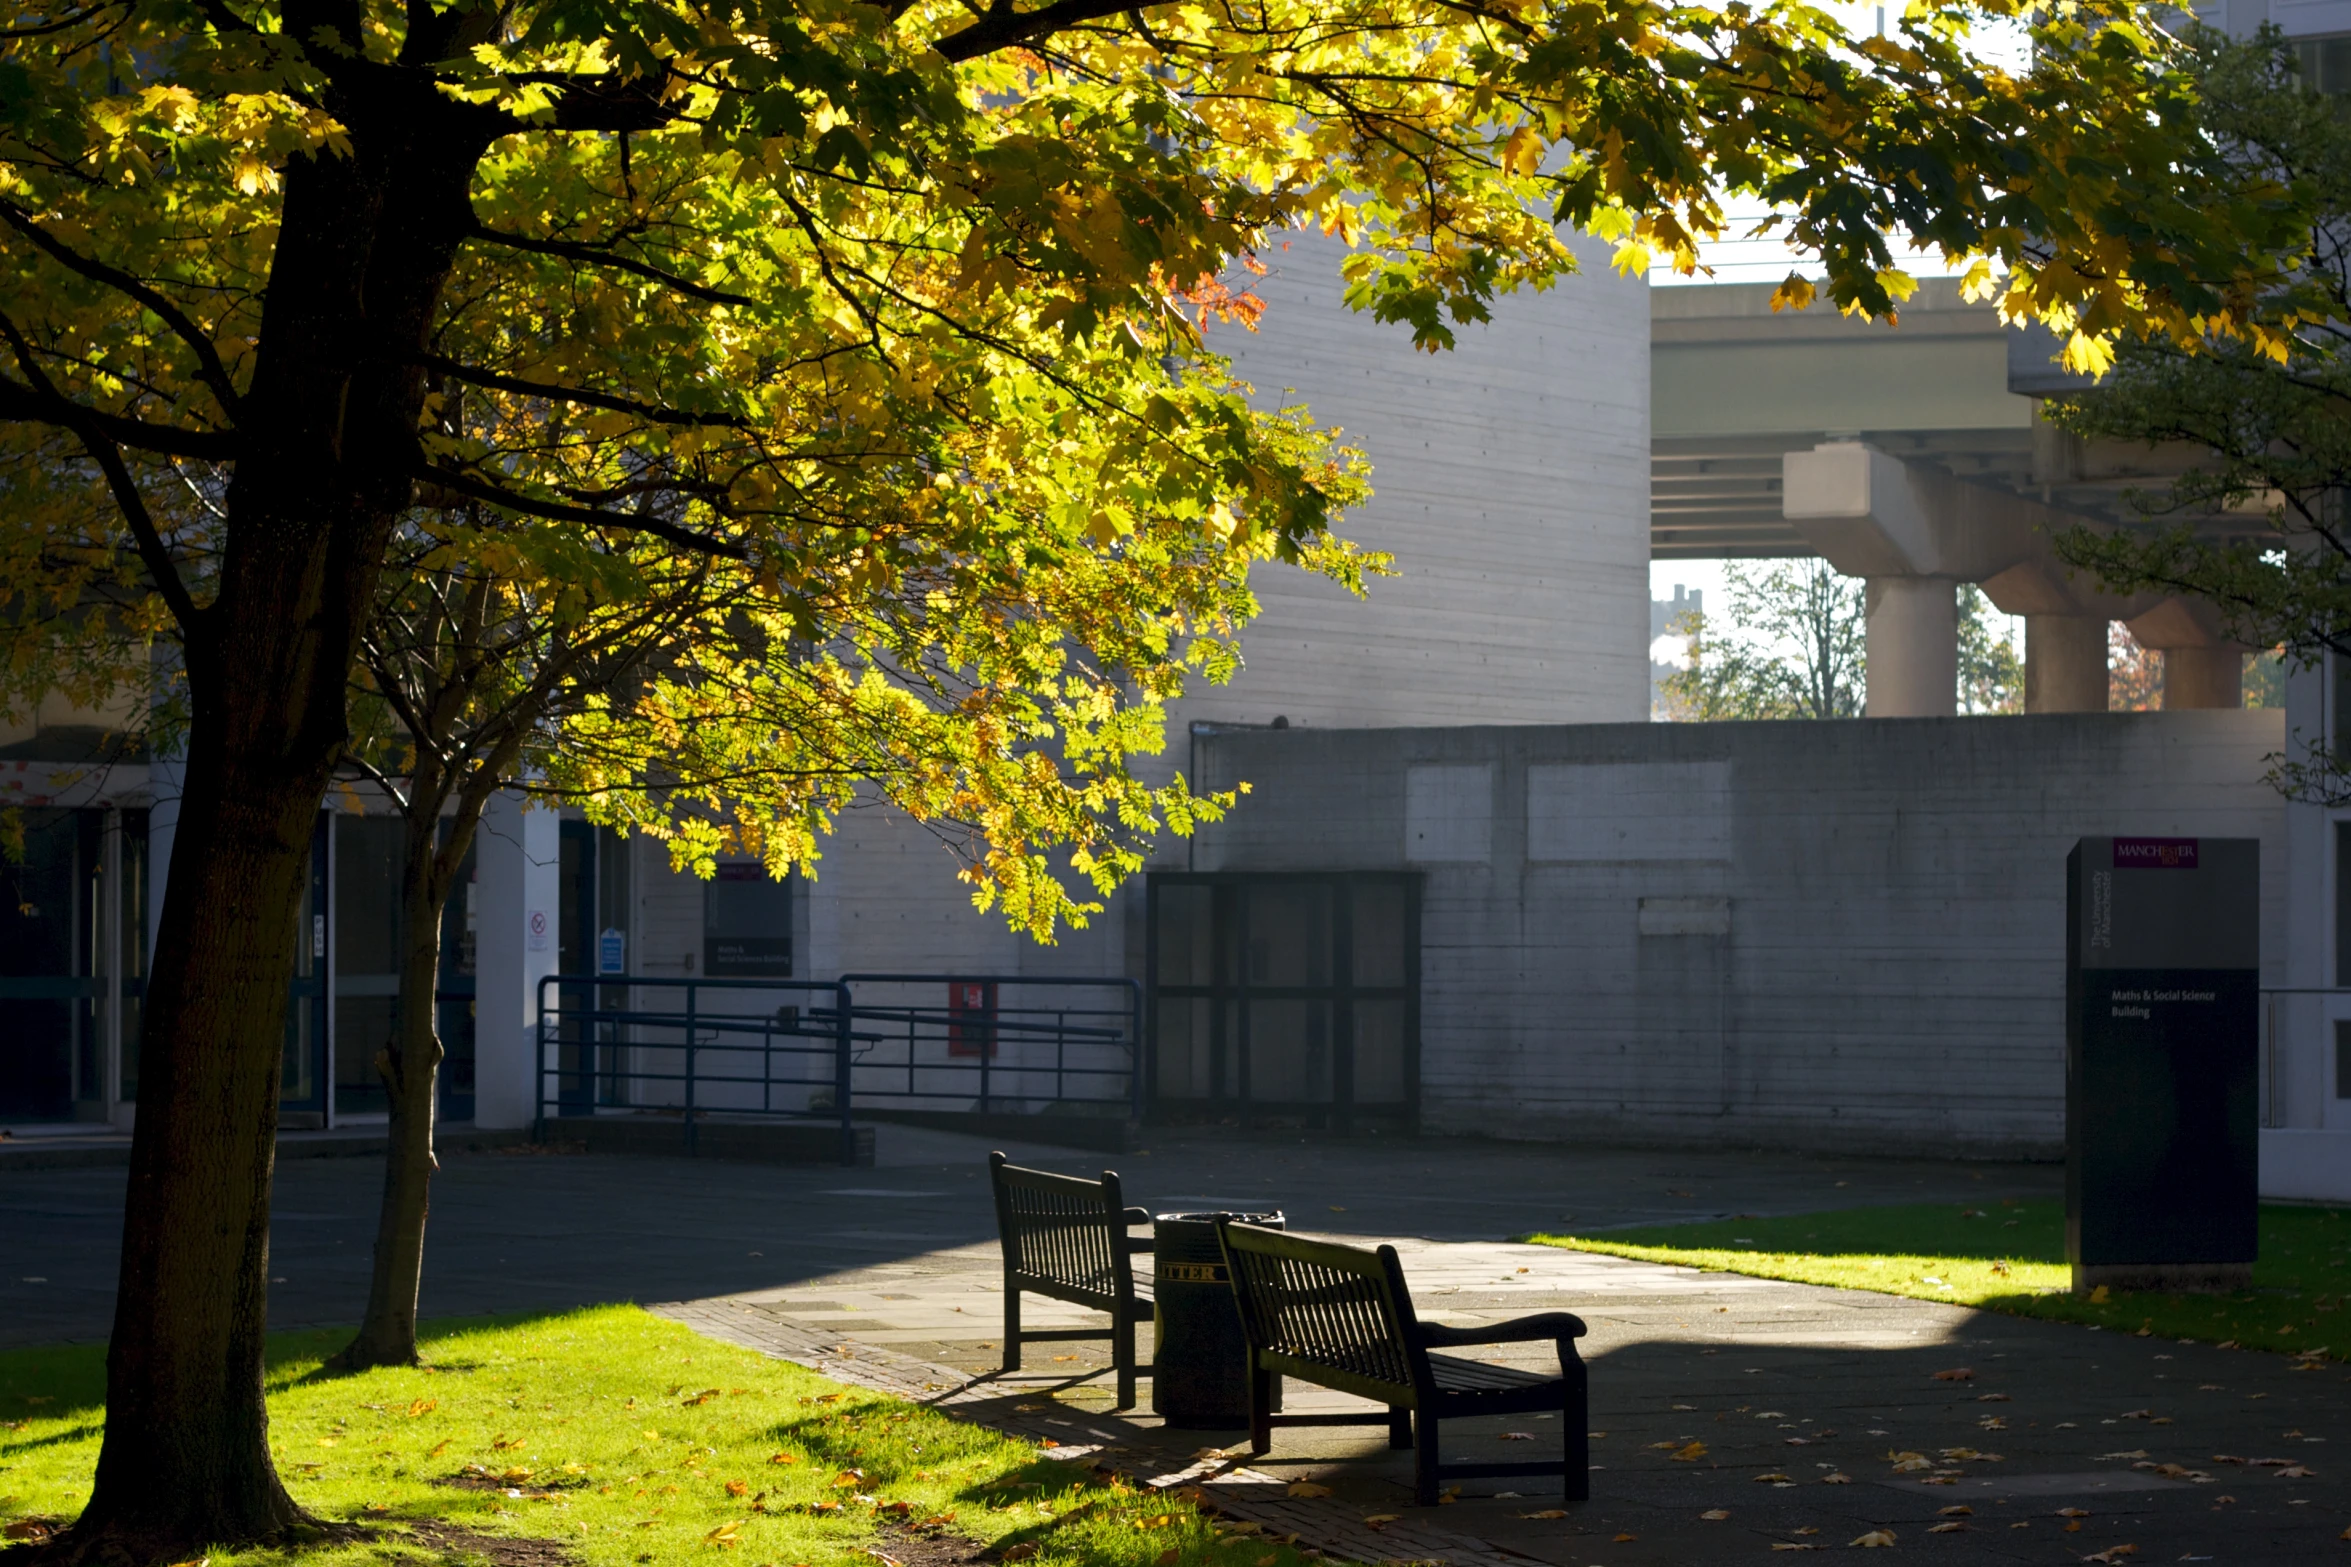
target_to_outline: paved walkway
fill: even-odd
[[[1098,1345],[1034,1346],[1028,1376],[992,1382],[1002,1308],[981,1144],[884,1127],[878,1168],[860,1171],[488,1154],[450,1158],[436,1189],[427,1314],[551,1308],[610,1298],[655,1301],[700,1327],[1041,1434],[1159,1479],[1205,1480],[1221,1506],[1261,1509],[1350,1556],[1490,1567],[1507,1555],[1569,1567],[1734,1561],[1891,1529],[1900,1549],[1952,1562],[2061,1563],[2133,1544],[2132,1563],[2345,1561],[2346,1492],[2329,1444],[2351,1443],[2343,1368],[2300,1370],[2277,1358],[2036,1324],[1925,1303],[1644,1265],[1499,1241],[1536,1225],[1604,1226],[1675,1216],[1801,1211],[1862,1201],[1967,1200],[2052,1193],[2054,1169],[1431,1143],[1245,1142],[1227,1135],[1171,1136],[1120,1160],[1131,1200],[1157,1208],[1280,1205],[1300,1230],[1399,1244],[1423,1314],[1457,1325],[1564,1307],[1591,1324],[1595,1501],[1562,1519],[1531,1518],[1557,1501],[1466,1486],[1457,1506],[1411,1509],[1405,1463],[1371,1430],[1283,1431],[1271,1456],[1245,1469],[1192,1456],[1240,1434],[1162,1432],[1146,1412],[1113,1418]],[[102,1336],[109,1304],[121,1173],[91,1170],[0,1173],[0,1343]],[[362,1293],[377,1171],[369,1160],[315,1160],[281,1168],[272,1316],[280,1323],[348,1321]],[[1102,1157],[1026,1148],[1015,1157],[1083,1173]],[[1528,1453],[1467,1422],[1462,1452]],[[1335,1491],[1327,1502],[1289,1499],[1283,1482],[1311,1477]],[[1079,1316],[1032,1300],[1031,1325]],[[1924,1470],[1896,1471],[1902,1452],[1929,1460]],[[1516,1422],[1542,1443],[1547,1422]]]

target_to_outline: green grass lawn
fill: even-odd
[[[1134,1490],[1012,1438],[711,1340],[627,1306],[543,1318],[445,1323],[427,1330],[429,1368],[322,1375],[320,1363],[348,1333],[274,1334],[267,1382],[277,1466],[297,1500],[322,1518],[370,1526],[374,1537],[358,1544],[213,1553],[212,1567],[301,1561],[305,1567],[392,1567],[405,1562],[534,1560],[478,1537],[520,1537],[557,1542],[583,1567],[739,1561],[750,1567],[876,1567],[870,1548],[910,1555],[905,1529],[949,1531],[1054,1567],[1299,1567],[1299,1551],[1205,1518],[1178,1496]],[[70,1521],[85,1500],[101,1437],[103,1347],[79,1346],[0,1353],[0,1515],[18,1539],[39,1533],[24,1520]]]
[[[2274,1206],[2261,1209],[2259,1257],[2252,1291],[2218,1296],[2115,1292],[2078,1297],[2070,1293],[2061,1201],[2008,1201],[1975,1207],[1938,1204],[1860,1208],[1803,1215],[1623,1229],[1585,1236],[1534,1234],[1523,1238],[1545,1244],[1659,1262],[1931,1299],[2002,1312],[2178,1338],[2351,1358],[2351,1210]]]

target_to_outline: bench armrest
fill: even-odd
[[[1128,1206],[1123,1211],[1123,1221],[1127,1226],[1134,1226],[1152,1223],[1152,1216],[1149,1210],[1139,1206]]]
[[[1585,1323],[1572,1313],[1552,1312],[1526,1317],[1488,1326],[1454,1328],[1423,1322],[1419,1326],[1424,1345],[1434,1348],[1489,1345],[1514,1342],[1553,1341],[1563,1342],[1584,1336],[1587,1331]]]

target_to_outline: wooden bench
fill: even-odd
[[[1424,1507],[1439,1502],[1442,1481],[1465,1477],[1560,1476],[1567,1500],[1588,1500],[1587,1375],[1574,1341],[1587,1331],[1584,1322],[1568,1312],[1545,1313],[1487,1327],[1456,1329],[1418,1321],[1394,1247],[1368,1251],[1229,1222],[1219,1230],[1250,1353],[1251,1454],[1267,1452],[1274,1426],[1387,1424],[1392,1448],[1415,1447],[1415,1500]],[[1555,1461],[1442,1464],[1438,1423],[1448,1418],[1551,1411],[1561,1416],[1564,1454]],[[1273,1414],[1269,1406],[1276,1376],[1287,1376],[1384,1403],[1386,1414]],[[1431,1352],[1437,1348],[1545,1341],[1555,1343],[1561,1374],[1546,1376]]]
[[[1117,1377],[1117,1409],[1134,1407],[1138,1372],[1136,1327],[1152,1320],[1153,1304],[1148,1284],[1135,1280],[1131,1257],[1150,1251],[1151,1240],[1129,1237],[1127,1229],[1151,1221],[1146,1209],[1124,1206],[1118,1174],[1106,1171],[1098,1181],[1012,1166],[1000,1151],[988,1156],[1004,1262],[1004,1371],[1020,1370],[1024,1343],[1109,1338]],[[1022,1330],[1020,1295],[1031,1292],[1110,1314],[1108,1329]]]

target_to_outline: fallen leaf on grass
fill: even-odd
[[[861,1471],[852,1469],[840,1472],[831,1484],[833,1489],[855,1489],[863,1483],[865,1477]]]
[[[770,1464],[785,1465],[795,1464],[800,1460],[795,1456],[779,1451],[771,1456],[768,1461]]]
[[[704,1536],[704,1541],[727,1549],[737,1543],[736,1536],[741,1526],[740,1521],[729,1521],[712,1530]]]
[[[1892,1547],[1897,1543],[1895,1533],[1888,1529],[1878,1529],[1869,1531],[1849,1542],[1849,1547],[1878,1548]]]
[[[415,1418],[431,1411],[437,1407],[437,1400],[420,1398],[411,1403],[406,1410],[406,1417]]]
[[[426,1457],[435,1458],[440,1456],[447,1451],[449,1447],[453,1445],[453,1438],[444,1440],[429,1451]]]
[[[1033,1540],[1017,1543],[1005,1549],[1000,1559],[1007,1562],[1025,1561],[1039,1554],[1040,1547]],[[1167,1563],[1170,1557],[1178,1556],[1178,1552],[1170,1551],[1162,1554],[1160,1560],[1163,1564]]]
[[[1290,1497],[1310,1499],[1330,1497],[1333,1493],[1330,1487],[1312,1482],[1300,1481],[1291,1483],[1287,1488],[1287,1493]]]
[[[493,1451],[504,1451],[519,1448],[526,1444],[527,1438],[498,1436],[493,1438],[492,1445]]]

